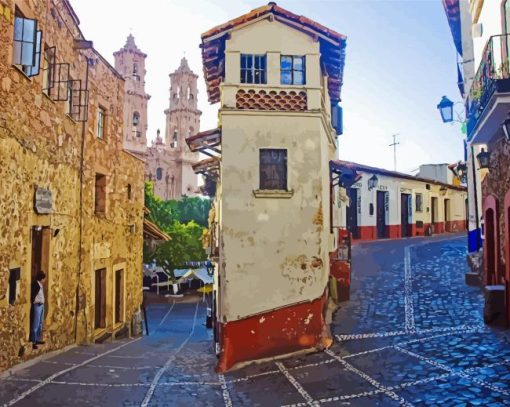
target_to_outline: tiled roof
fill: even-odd
[[[412,175],[403,173],[370,166],[347,161],[339,160],[335,160],[331,162],[340,167],[344,167],[356,171],[363,172],[391,177],[423,182],[436,185],[443,186],[449,188],[458,190],[467,191],[467,187],[457,186],[453,185],[444,183],[434,180],[421,177],[417,177]]]
[[[224,76],[225,42],[231,30],[264,16],[269,16],[282,23],[316,38],[320,41],[321,64],[325,69],[328,76],[328,88],[330,97],[333,102],[339,102],[343,81],[343,74],[345,58],[346,37],[339,33],[303,16],[297,15],[278,6],[273,1],[267,5],[257,8],[248,13],[213,28],[202,34],[202,51],[203,67],[209,100],[212,104],[220,101],[219,86]]]

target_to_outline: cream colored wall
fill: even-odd
[[[358,219],[358,226],[376,226],[377,222],[377,190],[389,192],[389,221],[388,225],[399,225],[401,222],[401,193],[408,193],[412,195],[412,223],[419,221],[426,223],[431,223],[431,198],[434,197],[438,198],[438,203],[437,222],[444,222],[444,199],[450,199],[450,221],[460,221],[465,219],[465,200],[467,197],[467,191],[462,191],[454,189],[449,189],[445,192],[440,191],[440,186],[430,183],[430,191],[426,187],[427,183],[419,180],[409,180],[379,175],[376,175],[379,181],[378,186],[370,191],[368,189],[368,179],[372,177],[373,173],[362,173],[362,179],[356,185],[357,189],[361,192],[361,218]],[[340,221],[340,226],[345,226],[345,210],[346,204],[342,203],[341,207],[336,206],[337,217]],[[422,194],[423,198],[423,212],[416,212],[416,194]],[[374,215],[369,215],[369,205],[372,202],[374,206]]]

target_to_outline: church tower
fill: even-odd
[[[190,151],[185,139],[199,132],[201,112],[197,109],[197,81],[198,77],[189,67],[186,58],[182,58],[179,68],[170,75],[170,91],[169,108],[165,110],[166,120],[165,143],[168,150],[168,157],[176,163],[175,174],[175,190],[177,195],[174,199],[178,198],[182,195],[190,196],[196,194],[198,187],[198,179],[191,166],[199,161],[199,155]]]
[[[147,112],[147,105],[150,97],[145,91],[145,60],[147,56],[136,46],[134,37],[130,34],[127,38],[125,46],[114,54],[115,62],[115,69],[122,75],[125,81],[124,122],[124,132],[123,137],[125,149],[141,156],[145,155],[147,148],[147,129],[148,125]]]

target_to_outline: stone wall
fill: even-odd
[[[504,202],[505,196],[510,189],[510,144],[506,142],[504,138],[500,138],[488,146],[488,149],[491,153],[491,165],[492,167],[482,181],[482,195],[483,199],[492,194],[496,199],[498,209],[497,214],[497,222],[499,233],[499,263],[501,275],[504,275],[505,259],[505,231]]]
[[[113,290],[113,271],[115,267],[123,268],[125,275],[124,321],[129,322],[141,301],[143,190],[144,164],[122,149],[124,81],[94,49],[77,49],[75,40],[83,40],[73,11],[66,0],[42,1],[24,1],[0,0],[0,141],[0,286],[0,371],[39,353],[61,348],[67,345],[93,340],[97,333],[92,330],[91,320],[94,314],[94,270],[101,265],[108,269],[107,290]],[[71,79],[81,80],[84,86],[88,79],[90,95],[88,122],[76,122],[67,114],[68,102],[53,100],[43,93],[43,73],[30,78],[12,64],[13,30],[15,6],[19,7],[25,18],[38,19],[38,29],[43,31],[43,44],[56,47],[56,63],[69,63]],[[32,230],[41,227],[48,233],[48,257],[44,265],[48,277],[46,286],[47,310],[44,326],[45,345],[34,351],[28,342],[30,322],[30,286],[32,279]],[[104,219],[94,215],[94,185],[96,171],[107,175],[107,210]],[[51,214],[38,214],[34,209],[35,188],[44,188],[52,193]],[[96,137],[98,103],[107,108],[108,138],[101,142]],[[14,304],[9,303],[9,269],[21,268]],[[107,296],[107,331],[121,328],[122,324],[113,324],[113,294]],[[131,185],[131,199],[127,198],[127,184]],[[81,173],[83,151],[83,184]]]

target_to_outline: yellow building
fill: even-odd
[[[216,312],[220,359],[218,369],[223,372],[237,363],[312,348],[328,346],[331,340],[324,310],[328,301],[329,253],[334,249],[335,239],[329,225],[329,161],[336,156],[336,131],[332,124],[338,117],[346,40],[344,36],[315,22],[270,3],[202,34],[202,50],[205,76],[210,103],[219,102],[219,129],[199,134],[187,141],[193,151],[199,151],[218,156],[195,166],[196,171],[206,175],[206,189],[216,173],[217,183],[213,226],[217,224],[217,230],[211,230],[210,239],[218,245],[211,252],[219,252],[216,279]]]
[[[70,344],[88,342],[131,331],[131,324],[141,302],[142,271],[143,187],[144,163],[122,149],[124,81],[83,36],[79,28],[79,20],[67,0],[44,1],[0,0],[0,163],[0,321],[0,371],[40,352],[58,349]],[[30,286],[35,274],[40,271],[46,272],[46,312],[44,324],[45,345],[35,351],[28,345],[31,301]]]

